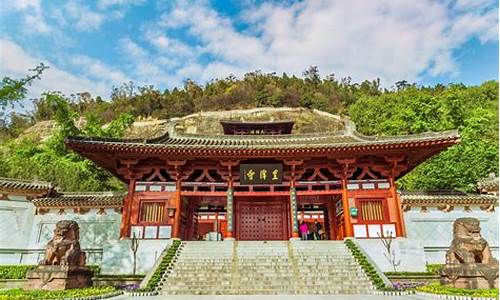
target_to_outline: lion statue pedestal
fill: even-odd
[[[85,266],[86,257],[85,252],[81,251],[79,241],[79,225],[74,221],[65,220],[57,222],[53,237],[46,246],[45,258],[40,262],[38,267],[27,272],[27,278],[26,289],[61,290],[67,289],[88,287],[92,286],[93,271],[89,268]]]
[[[480,234],[480,221],[474,218],[460,218],[454,221],[453,234],[453,240],[449,249],[446,254],[446,263],[440,271],[441,281],[442,284],[459,288],[480,289],[485,288],[498,288],[499,268],[498,261],[492,256],[491,251],[487,242]]]

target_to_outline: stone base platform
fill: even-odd
[[[47,265],[41,265],[36,268],[27,272],[27,281],[25,285],[25,289],[62,290],[77,288],[91,287],[92,283],[93,271],[89,268],[85,267],[73,266]]]
[[[468,264],[446,265],[440,270],[441,280],[441,284],[451,286],[458,288],[479,289],[484,289],[499,288],[499,267],[495,264],[485,264],[475,263],[473,264]]]

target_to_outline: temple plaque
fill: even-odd
[[[281,164],[240,164],[240,184],[245,185],[270,184],[281,184],[282,182],[283,168]]]

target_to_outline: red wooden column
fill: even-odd
[[[328,216],[330,229],[330,240],[335,240],[336,238],[337,229],[336,227],[337,223],[336,214],[336,200],[334,199],[330,199],[333,201],[329,201],[327,207]]]
[[[176,183],[176,191],[174,200],[175,206],[174,220],[173,229],[173,233],[172,237],[178,239],[180,239],[180,229],[181,209],[181,180],[177,178]]]
[[[390,185],[390,192],[393,199],[393,205],[395,206],[395,210],[397,213],[396,236],[406,236],[404,228],[404,221],[403,216],[402,209],[399,196],[398,197],[396,186],[394,179],[394,178],[390,177],[389,179]]]
[[[341,181],[342,191],[342,201],[344,224],[344,237],[352,237],[354,236],[352,223],[351,220],[349,208],[348,190],[347,185],[348,178],[352,176],[357,168],[355,159],[336,159],[337,163],[340,164],[340,170],[335,172],[336,176],[340,177]]]
[[[219,162],[221,167],[220,173],[222,178],[227,181],[226,207],[226,236],[223,238],[230,239],[234,239],[234,180],[239,180],[239,175],[233,175],[233,170],[239,164],[239,160],[225,160]]]
[[[385,171],[381,172],[382,175],[387,177],[389,181],[390,185],[390,193],[393,200],[389,205],[391,206],[391,210],[397,215],[396,219],[396,236],[405,236],[403,216],[400,200],[398,196],[395,182],[395,178],[404,170],[408,167],[407,164],[406,157],[403,155],[396,156],[387,156],[383,158],[389,163],[388,167]]]
[[[120,226],[120,239],[124,239],[130,237],[131,218],[135,215],[137,215],[138,211],[133,212],[135,199],[134,195],[135,193],[136,183],[137,179],[140,179],[142,175],[136,168],[138,161],[137,159],[125,159],[118,162],[124,166],[116,170],[118,173],[123,175],[127,179],[129,180],[128,187],[128,191],[123,203],[122,210],[122,218]]]
[[[347,237],[352,237],[354,236],[353,231],[349,208],[348,192],[347,187],[347,177],[346,179],[345,177],[341,179],[342,191],[342,204],[343,208],[344,228],[344,236]]]
[[[129,237],[130,233],[130,225],[131,211],[132,203],[134,199],[135,188],[135,184],[136,180],[132,178],[129,182],[128,188],[128,192],[124,200],[122,210],[122,219],[120,227],[120,237],[121,239]]]
[[[174,216],[174,222],[172,232],[172,238],[177,239],[181,239],[180,232],[180,224],[182,209],[181,204],[182,206],[181,198],[182,184],[182,180],[186,179],[187,175],[182,174],[181,167],[186,164],[186,160],[168,160],[167,163],[169,167],[167,171],[172,178],[176,181],[176,190],[173,201],[175,209]]]

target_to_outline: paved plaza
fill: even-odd
[[[418,300],[435,299],[435,298],[418,295],[395,296],[373,295],[363,295],[357,294],[359,295],[205,295],[201,296],[189,295],[169,295],[147,296],[142,297],[138,296],[121,296],[109,298],[115,300],[183,300],[189,299],[200,300],[380,300],[384,299],[393,300]]]

